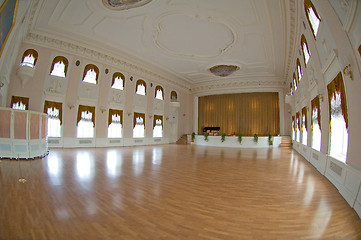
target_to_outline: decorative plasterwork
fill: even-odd
[[[232,27],[210,16],[181,12],[169,12],[156,19],[155,21],[153,33],[155,46],[165,53],[170,55],[182,57],[211,58],[216,57],[227,51],[235,42],[236,34],[232,29]]]
[[[249,88],[253,89],[262,88],[284,88],[284,83],[281,79],[279,80],[265,79],[267,80],[254,80],[234,81],[222,82],[215,84],[204,84],[192,87],[191,92],[194,94],[200,93],[202,92],[226,90],[233,90]]]
[[[151,1],[152,0],[104,0],[102,1],[104,5],[105,6],[110,9],[115,10],[124,10],[139,7],[143,6]]]
[[[130,63],[113,56],[91,49],[61,40],[38,34],[32,33],[28,33],[25,39],[27,41],[41,46],[45,46],[70,52],[76,55],[82,55],[86,57],[90,57],[96,59],[100,62],[102,62],[127,69],[129,71],[133,74],[137,74],[141,76],[145,76],[147,79],[152,80],[159,82],[165,83],[169,83],[182,88],[187,91],[191,90],[189,86],[173,80],[169,78],[166,78],[160,75],[146,69]]]
[[[288,6],[287,8],[283,10],[289,13],[284,15],[289,17],[284,21],[288,23],[287,28],[288,26],[288,30],[286,34],[286,39],[288,39],[288,42],[286,43],[288,47],[288,52],[287,50],[288,55],[286,57],[286,62],[285,60],[286,65],[284,75],[286,83],[287,82],[292,81],[293,68],[293,64],[296,54],[298,48],[298,44],[295,44],[297,32],[297,30],[299,27],[298,21],[295,20],[298,16],[298,12],[296,12],[296,1],[294,0],[290,0],[286,2],[288,2]],[[301,5],[302,3],[303,5],[303,1],[299,1]]]

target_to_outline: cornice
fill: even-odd
[[[204,84],[195,86],[191,88],[191,93],[196,94],[204,92],[208,92],[230,90],[254,89],[263,88],[261,89],[268,88],[284,88],[284,81],[280,79],[276,80],[266,79],[258,80],[254,80],[248,79],[250,80],[236,81],[232,81],[213,84]]]
[[[294,72],[290,70],[292,65],[294,56],[295,56],[295,52],[296,38],[299,26],[299,21],[297,21],[299,18],[297,9],[296,2],[295,0],[288,0],[288,5],[285,10],[287,14],[284,15],[289,17],[285,19],[287,23],[288,23],[286,32],[287,31],[286,35],[288,40],[288,50],[286,56],[285,68],[284,75],[285,82],[287,82],[287,80],[292,78],[292,72]]]

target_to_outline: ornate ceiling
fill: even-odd
[[[126,1],[104,0],[39,0],[35,16],[32,20],[30,35],[42,36],[70,43],[73,45],[93,49],[105,54],[110,54],[160,74],[165,73],[173,75],[191,88],[196,86],[218,84],[222,81],[251,82],[254,78],[256,82],[273,81],[279,83],[283,83],[288,70],[293,45],[294,33],[290,27],[294,17],[294,0],[206,0],[130,0]],[[235,65],[239,69],[228,76],[219,77],[211,73],[210,69],[217,65]]]

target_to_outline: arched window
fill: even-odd
[[[123,74],[119,72],[115,72],[113,75],[112,79],[111,88],[122,90],[124,89],[125,78]]]
[[[303,75],[301,67],[300,61],[297,57],[297,68],[298,82],[300,82],[302,78]]]
[[[88,64],[84,69],[83,78],[83,80],[81,81],[94,84],[97,84],[98,77],[99,75],[99,71],[98,67],[92,64]]]
[[[29,108],[29,98],[25,97],[16,96],[12,96],[11,101],[11,107],[12,109],[23,110],[28,110]]]
[[[62,114],[62,103],[60,102],[45,101],[44,106],[44,111],[42,111],[48,115],[48,137],[61,137]]]
[[[134,112],[133,129],[133,138],[144,138],[145,136],[145,115],[144,113],[140,113]]]
[[[321,150],[321,122],[320,103],[319,96],[316,96],[311,102],[311,108],[312,118],[311,122],[312,138],[312,148],[319,151]]]
[[[138,81],[137,79],[136,88],[136,94],[143,95],[145,96],[146,94],[146,82],[144,80],[140,79]]]
[[[77,119],[77,137],[80,138],[92,138],[94,137],[95,117],[95,107],[91,106],[89,106],[79,105]]]
[[[27,49],[24,53],[22,59],[21,66],[28,66],[34,68],[36,64],[38,57],[38,52],[36,50],[32,49]]]
[[[310,50],[309,50],[307,42],[305,37],[302,33],[301,40],[301,45],[303,52],[304,59],[305,65],[306,67],[307,65],[307,64],[310,58],[311,54]]]
[[[163,135],[163,116],[158,115],[154,115],[153,126],[153,137],[158,138],[162,137]]]
[[[296,91],[298,87],[296,75],[297,74],[293,73],[293,77],[294,87],[295,91]]]
[[[341,72],[327,85],[329,105],[330,119],[330,155],[335,158],[345,162],[347,153],[348,141],[348,119],[346,97],[345,90],[344,86],[343,79]]]
[[[177,93],[174,91],[172,91],[171,94],[171,102],[177,102]]]
[[[300,142],[301,138],[300,133],[300,112],[298,112],[297,111],[295,120],[296,122],[296,141],[299,142]]]
[[[295,137],[295,132],[296,130],[295,125],[296,127],[295,122],[295,116],[292,116],[292,140],[296,140]]]
[[[156,85],[155,92],[155,98],[160,100],[164,100],[164,91],[162,87],[158,85],[157,87]]]
[[[52,65],[50,71],[50,75],[55,76],[61,77],[65,77],[67,73],[68,65],[68,59],[62,56],[58,56],[56,57],[55,57],[52,63]]]
[[[123,112],[122,110],[110,109],[109,108],[108,125],[108,138],[121,138],[122,136],[122,126]]]
[[[320,22],[321,22],[321,19],[314,6],[310,0],[304,0],[304,5],[306,17],[308,21],[314,37],[316,38]]]
[[[308,136],[307,127],[307,108],[305,107],[303,108],[302,109],[302,144],[306,145],[306,147],[308,143],[307,140]]]

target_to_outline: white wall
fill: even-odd
[[[317,151],[311,148],[311,130],[308,131],[308,147],[302,144],[294,141],[293,147],[321,173],[327,177],[336,187],[340,193],[355,211],[361,216],[361,196],[360,192],[361,174],[360,142],[361,130],[361,107],[360,109],[361,97],[360,93],[361,87],[361,79],[360,75],[361,63],[360,55],[357,50],[361,42],[361,4],[358,0],[346,1],[331,1],[312,1],[322,19],[316,39],[313,37],[304,13],[300,16],[299,23],[301,26],[301,34],[305,35],[309,47],[312,55],[307,67],[304,66],[302,52],[300,42],[301,35],[299,37],[298,46],[296,49],[296,55],[301,61],[302,68],[304,75],[298,89],[292,97],[291,111],[293,115],[301,110],[304,106],[308,107],[307,115],[308,119],[307,124],[309,129],[311,129],[311,100],[318,95],[321,97],[321,114],[322,138],[321,151]],[[342,72],[345,88],[348,113],[348,125],[349,143],[346,164],[330,156],[329,155],[329,112],[328,105],[327,84],[340,72]],[[350,65],[352,76],[344,72],[345,67]],[[289,73],[290,77],[296,70],[296,65]],[[291,130],[291,124],[287,127]],[[302,22],[305,22],[305,29]]]

